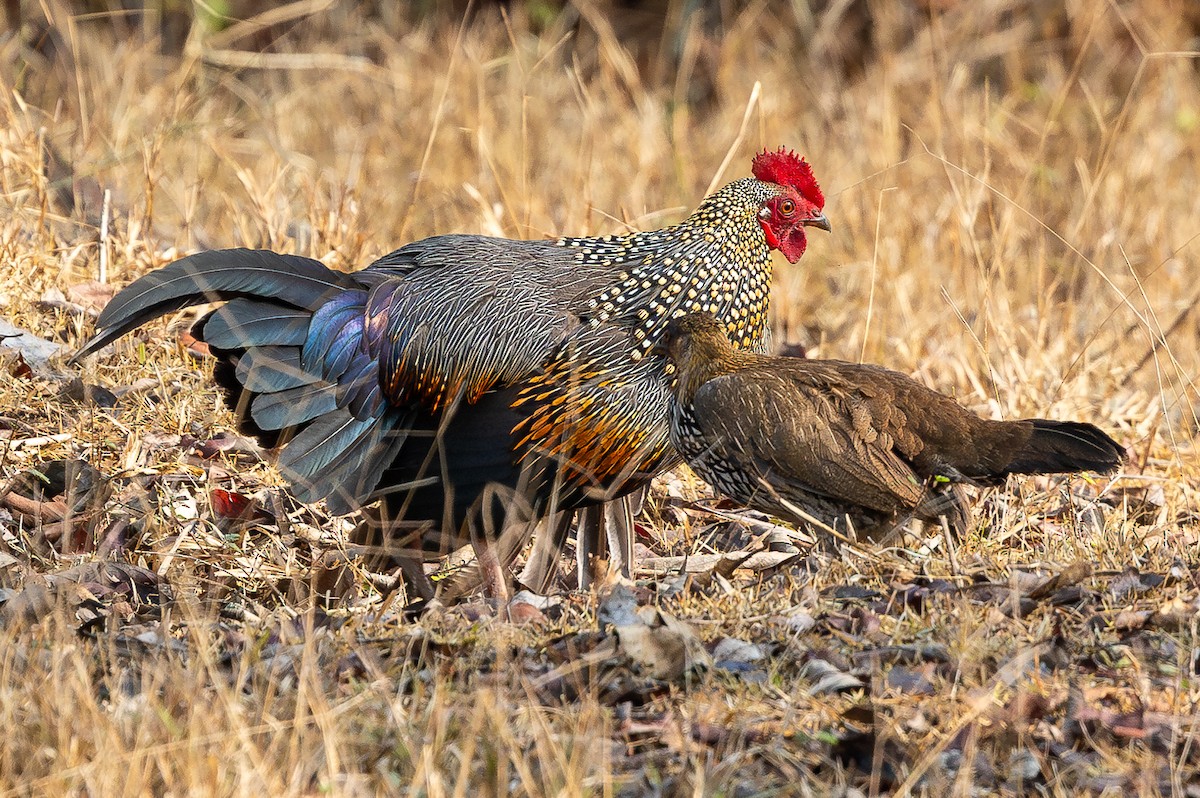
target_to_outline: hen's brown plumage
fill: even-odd
[[[797,523],[816,523],[845,532],[847,518],[857,532],[878,536],[911,515],[929,521],[945,515],[957,528],[970,516],[958,484],[995,485],[1009,474],[1109,471],[1121,464],[1123,449],[1092,424],[1034,419],[999,422],[980,418],[951,399],[902,374],[881,367],[828,360],[770,357],[734,349],[722,321],[702,312],[674,320],[665,331],[664,344],[678,371],[671,406],[671,439],[676,448],[698,474],[717,489],[744,504]]]

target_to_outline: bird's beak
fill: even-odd
[[[826,216],[822,213],[814,217],[802,221],[802,226],[809,226],[818,228],[827,232],[831,232],[831,226]]]

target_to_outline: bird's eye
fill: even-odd
[[[794,201],[790,199],[784,199],[780,204],[780,210],[783,215],[790,216],[795,213],[796,205]]]

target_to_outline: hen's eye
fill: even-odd
[[[795,202],[790,199],[784,199],[780,204],[780,210],[782,214],[789,216],[795,212],[796,208]]]

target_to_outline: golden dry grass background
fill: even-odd
[[[298,252],[348,270],[417,237],[455,231],[537,238],[657,227],[685,216],[710,187],[746,174],[754,150],[784,144],[808,156],[825,191],[833,235],[815,234],[800,264],[778,263],[772,306],[777,337],[823,356],[873,361],[906,371],[993,417],[1033,415],[1094,420],[1131,449],[1121,481],[1025,480],[989,498],[981,528],[948,559],[944,551],[836,558],[819,574],[741,583],[737,592],[688,591],[667,605],[712,641],[726,634],[782,647],[762,686],[715,674],[669,688],[650,702],[656,732],[629,733],[629,719],[595,683],[566,705],[541,701],[529,681],[558,637],[595,627],[594,606],[581,598],[548,627],[525,629],[449,618],[413,628],[391,613],[360,612],[316,631],[308,603],[270,580],[304,581],[310,553],[337,548],[339,526],[328,524],[295,555],[298,535],[222,536],[205,503],[206,472],[152,435],[209,434],[230,424],[197,363],[161,323],[81,367],[85,381],[119,387],[151,375],[158,387],[129,394],[114,414],[65,403],[54,380],[2,378],[5,478],[51,457],[83,456],[102,470],[175,475],[159,515],[136,520],[142,544],[125,556],[167,578],[178,593],[168,620],[143,632],[80,637],[68,622],[0,632],[0,790],[17,794],[525,794],[823,794],[845,788],[969,792],[972,775],[932,777],[934,754],[960,742],[965,729],[1000,771],[1018,751],[1034,751],[1046,791],[1076,795],[1080,776],[1047,752],[1037,718],[992,716],[1021,690],[1044,697],[1052,719],[1082,675],[1025,666],[1057,634],[1084,648],[1115,640],[1052,607],[1021,619],[955,598],[927,612],[885,617],[881,636],[894,643],[936,640],[949,647],[957,667],[929,697],[873,692],[874,736],[910,753],[893,782],[865,780],[819,742],[842,729],[862,693],[808,696],[796,653],[852,641],[804,636],[782,621],[799,608],[818,617],[841,610],[823,589],[846,583],[881,589],[915,575],[1009,579],[1017,567],[1054,572],[1082,560],[1098,571],[1195,572],[1200,341],[1200,21],[1188,0],[985,0],[943,3],[640,4],[634,9],[480,4],[470,24],[445,9],[422,14],[343,3],[296,3],[252,25],[194,26],[178,51],[158,37],[154,16],[71,15],[63,5],[28,8],[25,28],[0,41],[0,193],[0,315],[71,350],[86,322],[38,301],[99,276],[119,285],[189,250],[246,245]],[[1167,751],[1123,739],[1093,742],[1119,789],[1145,795],[1188,786],[1195,767],[1190,724],[1180,720]],[[1166,687],[1133,666],[1110,677],[1119,699],[1182,720],[1195,709],[1195,618],[1171,632],[1179,662]],[[6,520],[7,587],[74,562],[22,548],[33,532]],[[1101,489],[1153,500],[1149,517],[1116,500],[1099,523],[1083,511]],[[1196,608],[1191,576],[1164,585],[1145,600]],[[264,466],[229,458],[234,485],[277,481]],[[704,743],[694,732],[702,723],[762,731]],[[253,575],[260,590],[244,601],[237,587]],[[101,196],[112,192],[103,241]]]

